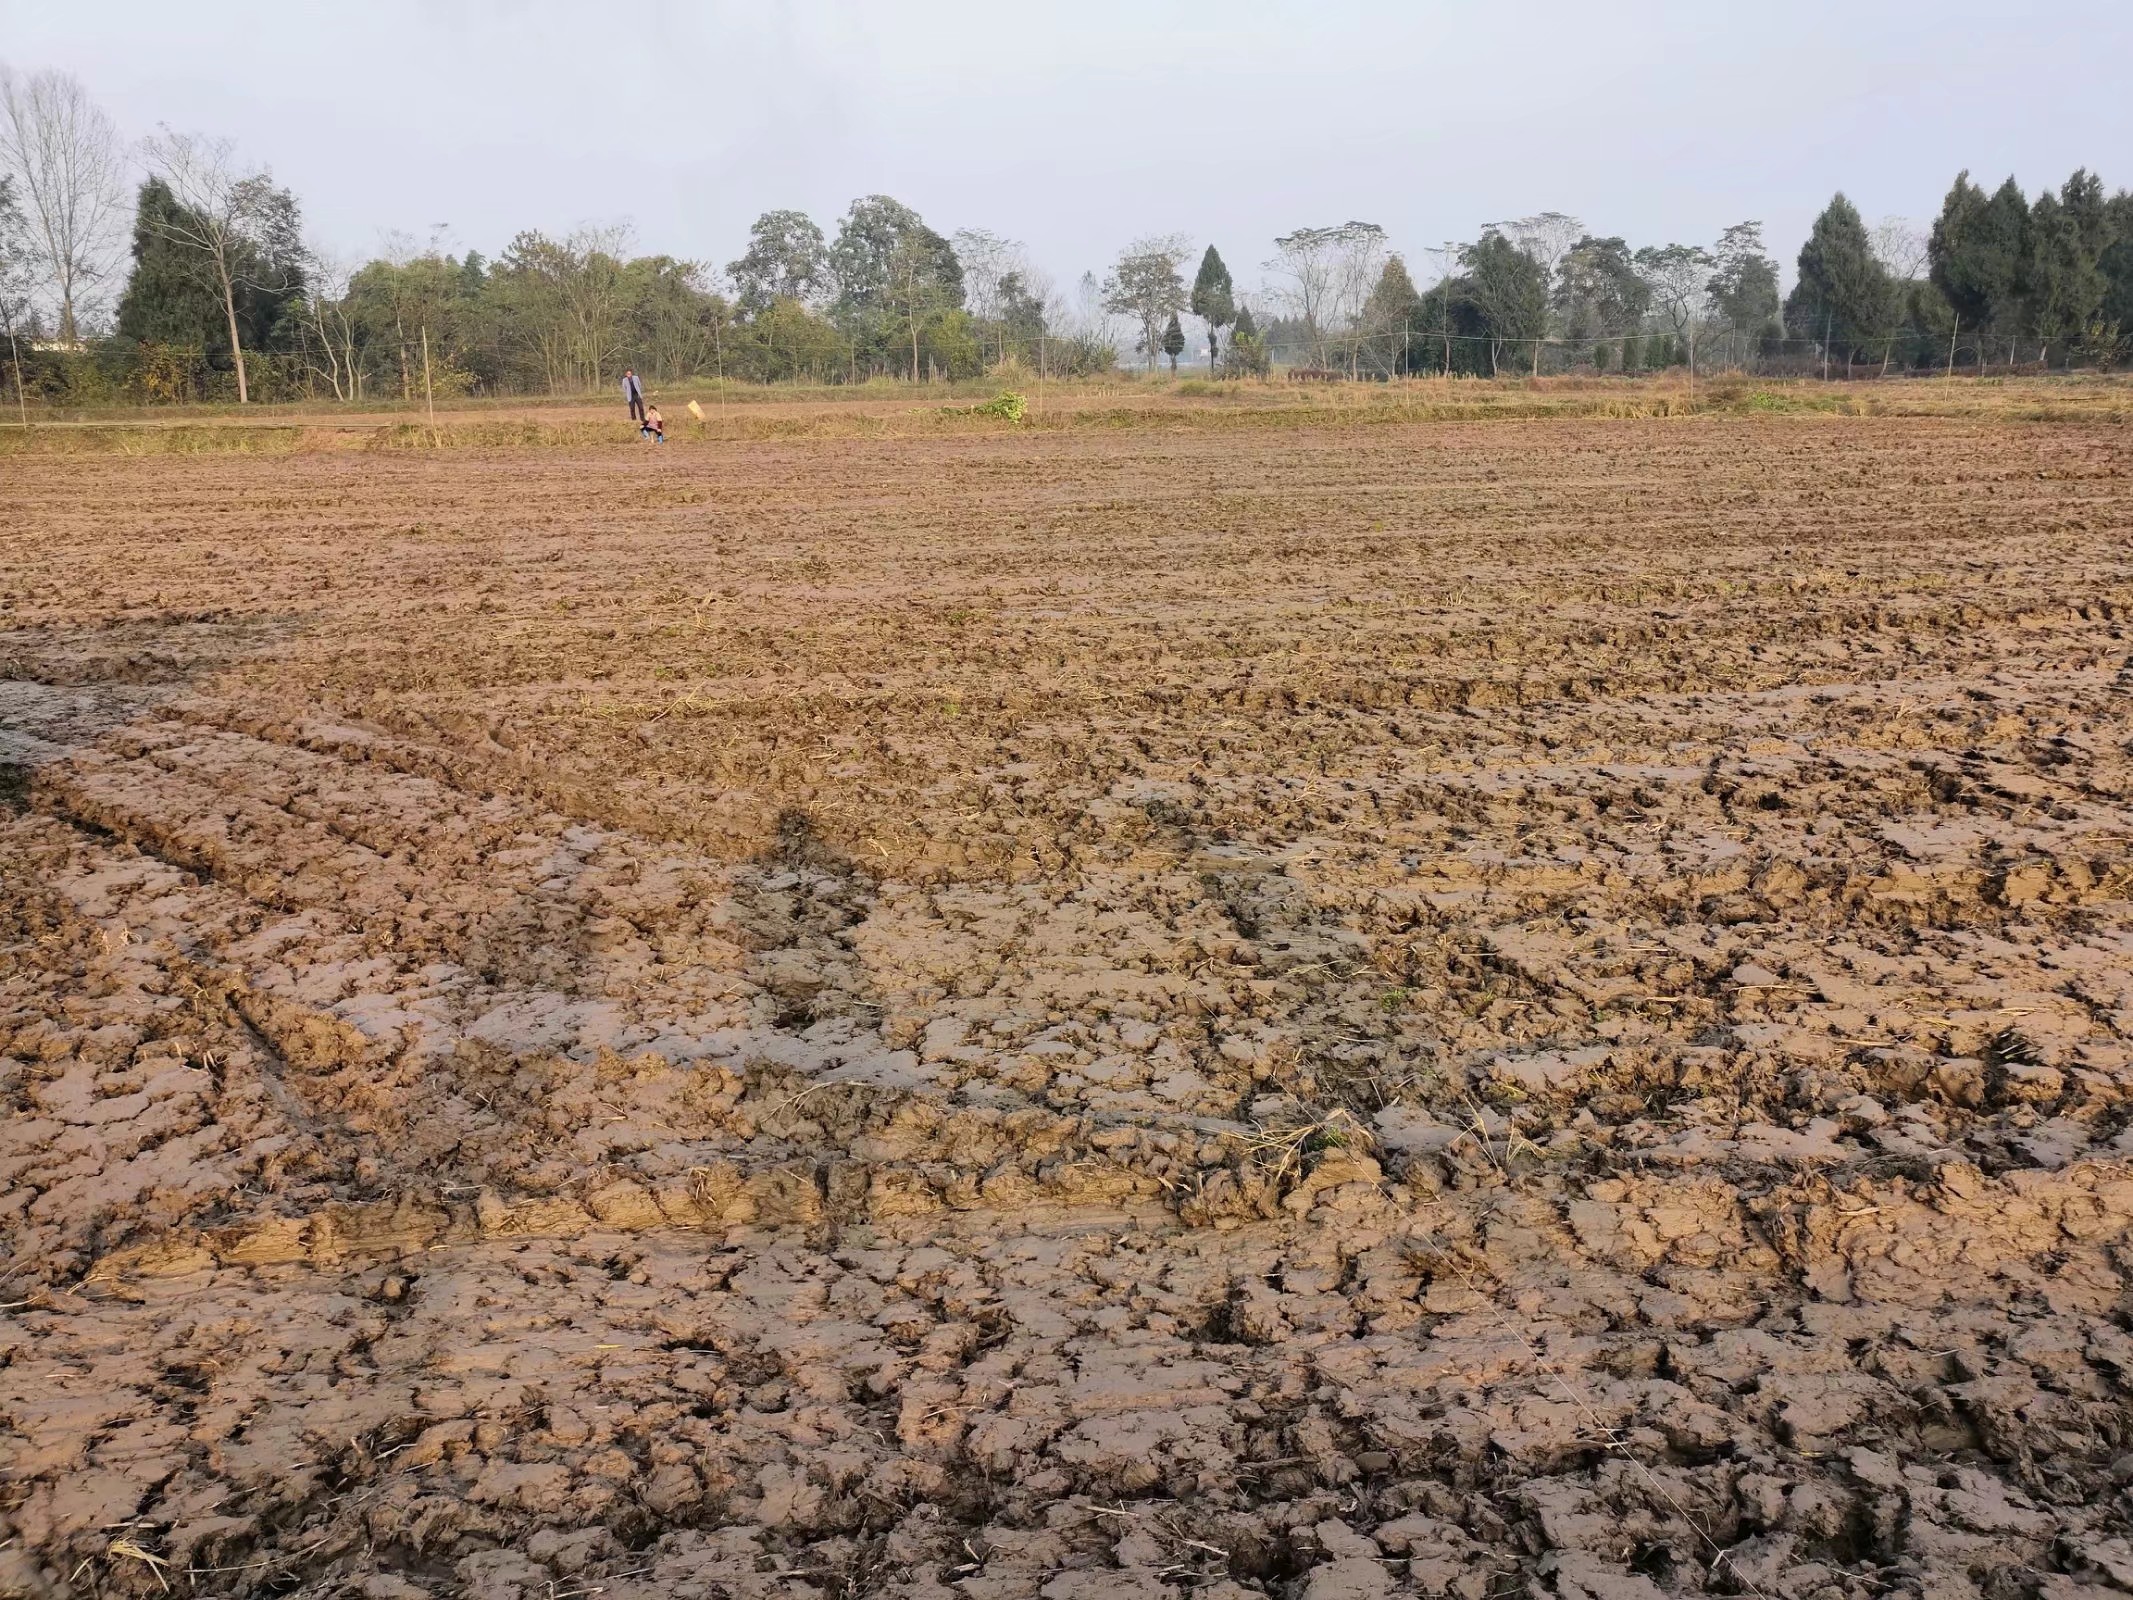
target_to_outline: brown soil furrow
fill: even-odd
[[[11,457],[0,521],[0,1590],[41,1595],[200,1593],[1014,1600],[1776,1596],[2060,1600],[2132,1586],[2133,704],[2125,695],[2133,445],[2111,422],[1736,416],[1331,427],[1093,427],[615,447],[532,442],[430,451]]]

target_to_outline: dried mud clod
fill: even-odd
[[[2133,1217],[2128,767],[2122,430],[1742,421],[1706,428],[1550,423],[1548,459],[1515,427],[1234,438],[1125,432],[678,455],[686,493],[601,456],[110,461],[22,469],[0,668],[0,1592],[87,1594],[1194,1596],[2082,1595],[2133,1590],[2133,1343],[2124,1276]],[[143,577],[141,504],[177,491],[200,511]],[[580,508],[640,495],[635,521]]]

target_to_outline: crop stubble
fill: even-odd
[[[1036,1595],[1499,1593],[2054,1594],[2132,1582],[2133,1358],[2123,1267],[2133,1209],[2128,435],[2113,425],[1787,418],[1117,433],[249,459],[15,457],[0,482],[0,1214],[5,1227],[0,1578],[48,1592],[148,1592],[190,1570],[208,1592]]]

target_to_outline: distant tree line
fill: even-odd
[[[1558,211],[1519,217],[1444,246],[1425,287],[1379,225],[1357,220],[1279,235],[1255,291],[1240,287],[1216,246],[1205,246],[1189,283],[1192,243],[1182,234],[1137,239],[1070,301],[1031,265],[1020,245],[978,228],[944,235],[892,196],[864,195],[828,230],[796,209],[762,214],[739,257],[721,267],[633,250],[626,227],[521,233],[494,259],[393,235],[372,259],[346,263],[307,240],[297,198],[220,141],[162,131],[131,153],[79,83],[55,72],[22,77],[0,69],[0,327],[15,400],[326,397],[355,402],[473,393],[575,393],[611,384],[627,364],[657,383],[715,376],[753,382],[1087,375],[1130,362],[1174,372],[1201,340],[1210,373],[1263,377],[1277,365],[1325,376],[1503,375],[1747,365],[1826,374],[2004,366],[2112,365],[2133,355],[2133,199],[2084,170],[2030,201],[2011,178],[1989,193],[1960,174],[1928,231],[1893,218],[1871,227],[1842,193],[1816,219],[1786,294],[1757,221],[1738,222],[1711,242],[1634,246]]]
[[[2133,358],[2133,193],[2107,194],[2101,180],[2084,169],[2030,203],[2010,178],[1989,196],[1960,174],[1928,234],[1895,217],[1871,228],[1841,192],[1821,212],[1797,258],[1794,286],[1784,297],[1758,221],[1735,223],[1708,246],[1676,243],[1632,249],[1623,238],[1592,235],[1576,218],[1550,212],[1488,227],[1477,241],[1448,247],[1445,273],[1424,291],[1375,225],[1355,222],[1283,236],[1269,270],[1284,290],[1264,341],[1272,359],[1364,377],[1436,371],[1477,375],[1578,368],[1637,371],[1691,364],[1765,366],[1836,373],[1992,366],[2111,366]]]
[[[748,250],[720,276],[701,263],[632,252],[626,228],[585,228],[563,237],[524,231],[494,260],[394,237],[379,256],[355,266],[302,246],[296,201],[260,173],[235,180],[249,198],[217,225],[158,172],[139,186],[129,269],[107,337],[90,341],[74,361],[46,361],[42,377],[158,401],[219,395],[325,395],[351,402],[471,393],[574,393],[608,384],[630,365],[656,383],[718,375],[737,380],[842,383],[881,377],[957,379],[1015,360],[1065,376],[1110,368],[1116,355],[1099,341],[1062,329],[1009,243],[972,233],[963,254],[908,207],[885,195],[855,200],[832,240],[799,212],[770,212],[754,225]]]
[[[243,400],[325,395],[351,402],[468,393],[571,393],[604,386],[631,365],[656,382],[717,375],[744,381],[966,378],[1002,366],[1067,376],[1111,369],[1117,355],[1088,317],[1077,320],[1014,243],[978,229],[944,237],[907,205],[882,194],[854,200],[831,236],[799,211],[770,211],[754,223],[745,252],[726,267],[634,252],[626,227],[520,233],[495,260],[393,235],[373,259],[348,263],[306,241],[297,198],[221,141],[163,131],[132,151],[140,178],[127,193],[128,150],[77,81],[53,72],[22,78],[0,69],[0,332],[15,389],[48,399]]]

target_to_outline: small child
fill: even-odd
[[[640,437],[651,437],[655,443],[664,443],[663,418],[656,404],[647,403],[640,431]]]

